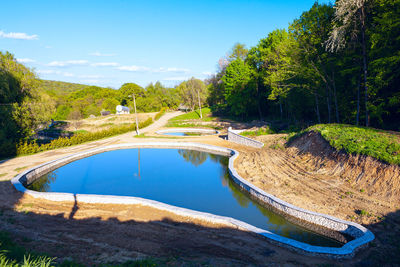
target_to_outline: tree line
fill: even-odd
[[[134,83],[125,83],[118,89],[99,87],[55,81],[48,81],[39,79],[34,71],[17,62],[16,58],[9,52],[0,52],[0,158],[16,154],[18,144],[32,142],[31,137],[39,130],[48,126],[51,119],[58,120],[64,120],[68,119],[75,120],[89,117],[91,115],[99,116],[102,109],[115,113],[117,105],[129,106],[133,111],[133,97],[135,95],[137,112],[154,112],[169,109],[175,109],[180,105],[184,105],[192,109],[205,102],[207,95],[207,90],[204,82],[198,79],[192,78],[172,88],[163,86],[160,82],[151,83],[144,88]]]
[[[214,111],[240,118],[258,117],[263,120],[274,119],[303,124],[322,123],[344,123],[400,130],[400,0],[338,0],[334,5],[315,2],[311,9],[305,12],[291,23],[287,29],[278,29],[270,33],[255,46],[248,49],[242,44],[235,44],[230,52],[218,62],[219,70],[207,81],[209,94],[207,101]]]

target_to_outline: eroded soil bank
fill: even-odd
[[[143,206],[107,205],[75,203],[58,203],[30,198],[17,193],[8,180],[24,169],[62,156],[100,146],[129,142],[162,141],[158,138],[133,138],[130,133],[74,147],[45,152],[29,156],[16,158],[0,163],[0,173],[6,173],[1,178],[0,187],[1,229],[11,232],[16,241],[24,246],[62,259],[71,258],[81,263],[90,264],[102,262],[123,262],[130,259],[149,257],[159,258],[162,263],[174,265],[206,264],[219,266],[244,265],[255,265],[316,266],[321,264],[369,266],[400,263],[398,254],[399,248],[399,201],[396,197],[396,191],[382,193],[378,188],[364,186],[368,183],[361,178],[375,176],[369,175],[360,176],[357,171],[344,168],[341,172],[338,166],[345,166],[345,162],[340,162],[340,158],[320,157],[311,151],[318,139],[311,142],[309,147],[293,144],[288,148],[283,148],[284,135],[272,135],[259,137],[266,145],[261,149],[253,149],[230,143],[217,136],[209,136],[183,139],[178,141],[198,142],[234,148],[240,152],[240,156],[234,165],[242,176],[271,194],[300,207],[361,223],[373,231],[377,238],[370,247],[358,253],[354,259],[337,262],[321,258],[305,256],[271,244],[262,237],[246,232],[220,225],[214,225]],[[394,175],[391,181],[398,181],[399,177]],[[386,184],[383,180],[374,184]]]

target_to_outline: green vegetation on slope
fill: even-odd
[[[272,134],[277,133],[271,129],[271,128],[267,126],[268,127],[264,127],[257,130],[251,131],[244,131],[240,133],[240,135],[247,136],[258,136]]]
[[[54,96],[55,95],[59,96],[62,95],[66,95],[76,91],[78,91],[86,88],[90,85],[86,85],[74,83],[65,82],[61,81],[43,80],[39,80],[40,83],[39,88],[40,88],[49,94]]]
[[[202,122],[208,122],[213,120],[216,118],[211,116],[211,109],[209,108],[202,108],[202,114],[203,118],[200,118],[200,110],[198,109],[191,112],[186,113],[170,119],[166,127],[200,127],[216,129],[220,129],[220,127],[215,126],[206,124],[202,124]]]
[[[172,121],[178,121],[187,120],[200,119],[200,110],[198,109],[191,112],[186,113],[175,117],[169,120]],[[213,118],[207,116],[210,115],[210,111],[211,112],[210,108],[202,108],[202,116],[203,116],[202,120],[205,121],[210,120]]]
[[[351,154],[358,154],[370,156],[386,163],[393,164],[400,164],[400,133],[396,133],[370,128],[341,124],[318,124],[310,127],[289,138],[289,142],[303,134],[310,131],[314,131],[320,133],[323,138],[328,141],[331,146],[340,151],[341,150]]]

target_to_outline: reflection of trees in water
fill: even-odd
[[[208,155],[212,155],[211,154],[204,152],[193,150],[182,149],[178,149],[178,153],[188,162],[191,162],[193,165],[198,166],[204,163],[207,159]]]
[[[50,189],[50,184],[56,180],[57,179],[57,175],[56,171],[55,171],[48,173],[37,179],[31,184],[27,187],[28,189],[41,192],[48,192]]]
[[[228,186],[233,196],[237,201],[241,207],[245,207],[246,208],[250,204],[251,200],[242,192],[231,178],[229,173],[227,171],[223,177],[222,175],[223,180],[223,184]]]

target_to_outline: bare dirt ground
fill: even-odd
[[[153,132],[166,123],[167,119],[178,114],[166,114],[157,123],[144,131],[155,138],[136,138],[130,133],[77,146],[49,151],[27,156],[10,159],[0,163],[0,229],[11,232],[15,240],[23,246],[36,251],[44,252],[61,260],[70,259],[86,264],[96,264],[102,262],[122,262],[133,259],[152,257],[158,259],[159,263],[167,265],[258,266],[394,266],[400,263],[398,255],[400,251],[399,238],[399,198],[392,194],[379,194],[363,182],[358,183],[356,174],[340,170],[328,159],[318,159],[318,155],[313,154],[296,144],[288,148],[283,147],[285,135],[272,135],[257,137],[267,145],[261,149],[255,149],[233,144],[217,136],[188,137],[178,139],[183,142],[198,142],[234,148],[240,152],[240,156],[234,165],[242,176],[266,191],[292,204],[314,211],[361,223],[373,231],[377,238],[369,247],[359,252],[353,259],[338,261],[302,255],[269,243],[266,239],[254,234],[221,225],[215,225],[202,221],[176,215],[172,213],[138,205],[108,205],[45,201],[24,196],[13,188],[9,180],[24,169],[67,155],[99,146],[130,142],[161,141]],[[176,137],[168,139],[163,136],[163,141],[177,141]]]
[[[99,131],[102,130],[107,129],[113,126],[117,126],[126,124],[130,124],[136,120],[135,114],[122,114],[120,115],[113,114],[105,116],[98,116],[94,118],[88,118],[77,121],[69,121],[64,130],[72,131],[81,130],[85,130],[91,132]],[[158,112],[154,112],[152,113],[138,113],[138,122],[142,122],[151,117],[154,119],[154,117]]]

